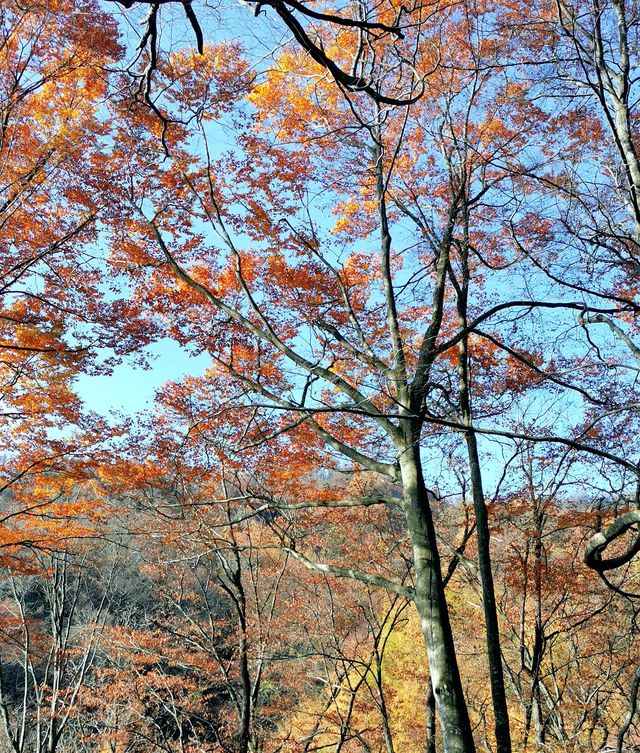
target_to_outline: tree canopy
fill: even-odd
[[[345,753],[634,750],[638,743],[637,560],[640,544],[639,370],[640,168],[638,125],[639,8],[632,2],[522,2],[308,3],[291,0],[218,4],[185,0],[8,2],[0,10],[0,391],[2,405],[0,483],[0,626],[8,648],[0,650],[0,752],[222,753],[335,750]],[[123,360],[150,369],[146,347],[166,337],[210,362],[204,374],[164,384],[151,411],[139,416],[106,416],[77,395],[80,375],[108,375]]]

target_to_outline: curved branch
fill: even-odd
[[[417,94],[405,98],[391,97],[383,94],[373,85],[372,81],[360,76],[354,76],[342,70],[324,51],[321,47],[316,45],[310,38],[303,27],[294,15],[283,4],[277,0],[269,4],[291,32],[298,43],[309,55],[313,60],[327,70],[333,77],[338,84],[348,91],[355,92],[364,92],[376,103],[394,106],[409,106],[422,98],[425,90],[424,82]]]
[[[636,360],[640,362],[640,349],[616,322],[602,314],[589,315],[585,316],[581,314],[580,319],[586,323],[600,323],[604,324],[615,334],[622,340]]]
[[[285,0],[285,4],[293,8],[308,17],[338,25],[366,30],[377,30],[393,34],[403,40],[404,35],[400,27],[396,25],[391,26],[383,23],[347,18],[333,14],[326,13],[315,11],[296,0]],[[281,4],[278,0],[271,2],[268,0],[245,0],[248,2],[254,2],[257,10],[262,5],[269,5],[273,7],[277,4]]]
[[[613,542],[635,525],[640,523],[640,510],[633,510],[616,518],[613,524],[603,531],[599,532],[590,538],[585,548],[584,561],[587,566],[600,573],[621,567],[629,562],[640,550],[640,535],[636,536],[634,541],[623,554],[607,559],[601,559],[602,552]]]
[[[360,76],[351,75],[338,66],[325,52],[321,42],[319,46],[313,42],[291,9],[297,10],[302,16],[334,25],[352,28],[367,32],[379,32],[392,35],[399,39],[404,38],[401,26],[348,18],[343,16],[316,11],[295,0],[245,0],[255,6],[254,15],[258,15],[264,5],[272,8],[291,32],[297,42],[309,55],[312,59],[328,71],[339,85],[348,91],[363,91],[377,103],[392,106],[407,106],[417,102],[423,95],[425,90],[424,81],[416,95],[405,97],[392,97],[381,93],[372,81]],[[149,64],[145,73],[148,89],[151,75],[156,69],[158,58],[158,16],[161,6],[173,4],[181,4],[195,36],[198,53],[202,55],[204,50],[204,37],[198,17],[192,7],[192,0],[107,0],[111,2],[116,2],[128,9],[136,4],[147,5],[150,11],[144,22],[146,28],[142,36],[138,49],[147,49],[149,56]],[[147,90],[147,102],[151,104]]]

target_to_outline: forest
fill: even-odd
[[[640,4],[639,0],[6,0],[0,4],[0,753],[627,753],[640,750],[640,170]],[[105,395],[89,397],[83,385],[113,383],[122,367],[136,379],[120,391],[130,400],[145,377],[161,385],[148,409],[110,410]],[[164,374],[152,348],[169,343],[185,362],[181,377]]]

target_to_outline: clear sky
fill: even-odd
[[[146,352],[150,354],[151,368],[146,370],[130,362],[125,362],[116,367],[111,375],[105,376],[80,375],[76,382],[77,392],[88,408],[104,416],[116,411],[132,416],[141,411],[152,407],[156,391],[166,382],[179,379],[187,374],[196,375],[202,374],[211,361],[205,354],[195,357],[188,353],[173,341],[166,339],[151,345]]]

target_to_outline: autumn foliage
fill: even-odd
[[[341,5],[274,0],[213,7],[179,0],[8,2],[0,8],[0,403],[0,753],[335,753],[627,752],[639,746],[637,626],[640,464],[638,433],[640,166],[638,135],[638,8],[634,2],[430,2]],[[83,401],[82,383],[126,365],[134,376],[153,366],[147,346],[169,340],[209,364],[198,373],[164,383],[152,409],[136,415],[109,415],[96,400]]]

